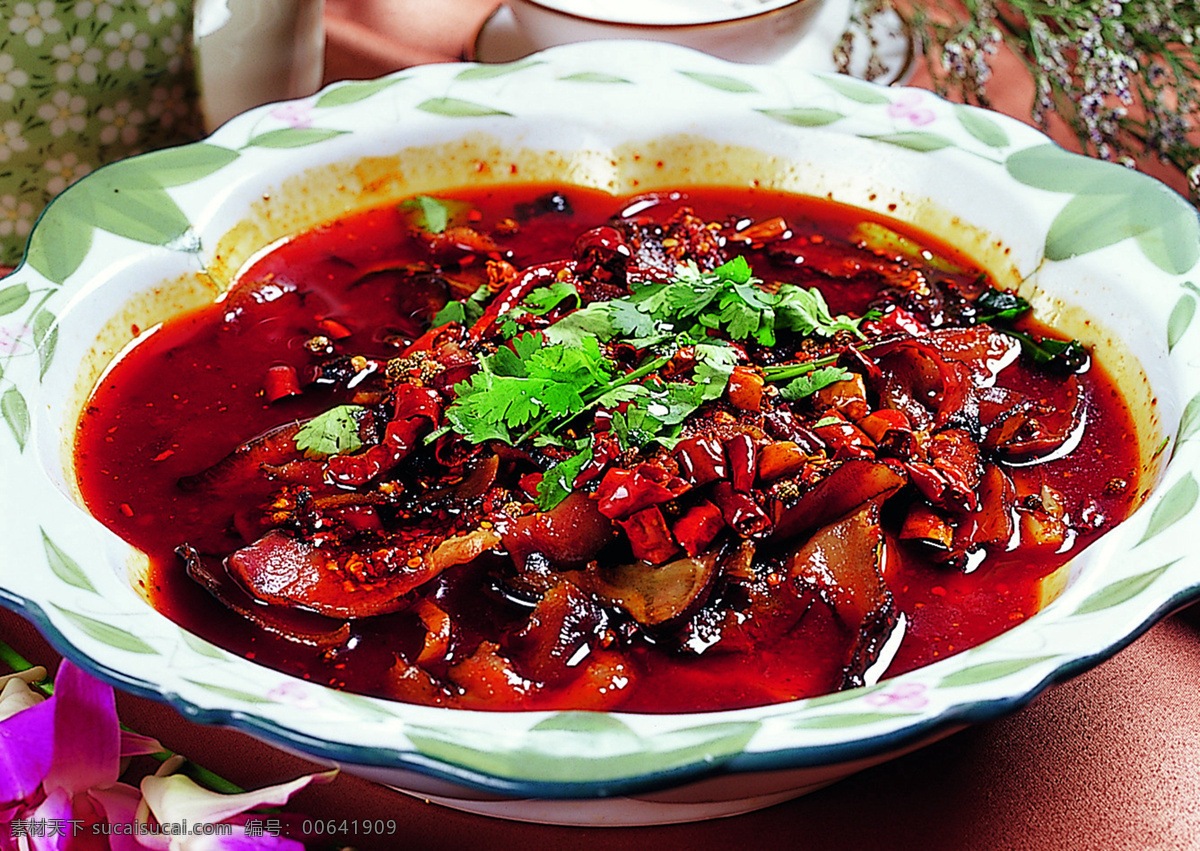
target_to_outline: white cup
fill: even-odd
[[[507,0],[516,21],[534,49],[584,41],[610,39],[643,39],[670,42],[697,49],[730,61],[766,63],[780,59],[795,47],[812,26],[824,0],[750,0],[694,4],[680,0],[648,2],[624,1],[618,4],[593,0]],[[680,10],[679,17],[672,17],[672,9]]]
[[[324,47],[323,0],[195,0],[194,42],[201,108],[206,128],[210,131],[235,115],[255,106],[274,101],[302,97],[315,92],[322,81]]]

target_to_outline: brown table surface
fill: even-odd
[[[321,819],[396,819],[399,831],[381,841],[355,837],[358,849],[448,849],[484,846],[491,850],[568,847],[686,849],[755,846],[759,849],[1038,849],[1200,849],[1200,609],[1199,605],[1163,620],[1122,653],[1066,683],[1052,688],[1016,714],[983,724],[807,796],[751,814],[703,823],[646,828],[594,829],[538,826],[473,816],[441,808],[343,773],[330,784],[298,793],[289,808]],[[327,0],[327,80],[371,77],[414,64],[463,57],[497,0]],[[291,778],[316,768],[236,731],[195,725],[168,707],[130,695],[118,694],[122,722],[244,787],[258,787]],[[26,657],[53,668],[58,657],[27,621],[0,609],[0,636]],[[1029,89],[1013,65],[1001,65],[991,90],[998,109],[1023,117]],[[919,73],[912,84],[928,83]]]

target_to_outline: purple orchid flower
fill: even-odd
[[[253,807],[281,805],[310,782],[327,780],[337,772],[310,775],[261,790],[226,796],[204,789],[182,775],[161,776],[173,771],[183,758],[171,757],[157,775],[143,779],[141,790],[118,780],[124,758],[163,751],[157,740],[120,730],[113,690],[64,659],[59,668],[52,697],[43,699],[19,680],[9,680],[0,691],[0,851],[241,851],[245,850],[302,851],[305,845],[254,821]],[[193,827],[193,833],[167,834],[149,832],[187,823]],[[286,818],[273,815],[272,823]]]
[[[122,758],[163,750],[155,740],[134,736],[121,736],[113,690],[65,660],[58,669],[53,697],[26,707],[0,722],[0,821],[9,824],[8,836],[0,836],[0,848],[29,848],[38,851],[63,851],[80,846],[80,840],[94,836],[94,825],[132,822],[141,796],[137,788],[118,782]],[[114,837],[108,846],[115,851],[142,851],[132,837]]]

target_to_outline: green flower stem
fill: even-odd
[[[181,756],[184,761],[179,768],[178,773],[185,775],[197,783],[215,792],[222,794],[238,794],[246,791],[233,783]],[[0,640],[0,662],[14,672],[27,671],[35,666],[4,642]],[[53,694],[53,683],[51,678],[29,684],[49,697]],[[176,756],[172,751],[166,750],[149,755],[161,763]],[[128,732],[134,732],[124,725],[120,727]]]
[[[0,661],[13,672],[19,672],[31,669],[35,666],[25,659],[11,647],[0,640]],[[32,685],[48,695],[53,691],[52,684],[48,679]]]

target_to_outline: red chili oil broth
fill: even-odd
[[[483,281],[483,268],[455,272],[455,292],[404,293],[390,268],[427,259],[422,246],[411,236],[412,214],[397,205],[354,214],[294,238],[258,259],[223,300],[170,320],[140,342],[105,374],[81,417],[76,444],[76,469],[86,504],[96,517],[149,557],[151,603],[182,626],[248,659],[337,688],[386,696],[387,673],[398,651],[413,659],[424,632],[419,620],[405,612],[354,622],[350,648],[332,655],[271,636],[227,609],[187,576],[175,550],[184,541],[204,553],[230,553],[243,544],[228,518],[263,504],[276,486],[215,495],[184,492],[176,482],[215,463],[245,440],[274,426],[314,415],[341,401],[320,390],[269,403],[263,392],[264,372],[272,365],[289,364],[303,377],[313,367],[304,343],[334,321],[352,333],[354,353],[393,358],[422,331],[446,298],[463,298]],[[1072,506],[1090,505],[1095,527],[1080,535],[1068,553],[992,554],[971,573],[928,563],[911,547],[889,539],[888,584],[909,624],[888,675],[909,670],[986,641],[1037,612],[1040,582],[1096,536],[1126,516],[1137,484],[1137,439],[1127,407],[1102,369],[1095,364],[1081,377],[1091,424],[1070,456],[1011,472],[1054,484]],[[521,221],[517,233],[495,237],[517,267],[569,256],[576,236],[643,200],[662,218],[684,204],[707,220],[755,222],[782,215],[796,232],[808,235],[814,252],[847,237],[868,214],[826,201],[764,190],[707,188],[620,199],[592,190],[565,189],[571,211],[528,215],[529,207],[554,187],[531,184],[456,193],[475,210],[470,224],[485,232],[511,217]],[[617,707],[630,711],[664,712],[729,709],[825,693],[838,687],[840,651],[848,632],[827,607],[814,604],[794,632],[751,653],[666,654],[645,643],[628,649],[634,674]],[[487,587],[483,565],[470,565],[443,573],[437,596],[439,604],[464,616],[482,635],[520,625],[500,591]],[[821,287],[833,313],[861,314],[875,288],[812,278],[803,265],[782,266],[751,250],[746,256],[759,277]],[[974,286],[980,269],[943,243],[888,220],[886,224],[965,270],[954,278],[964,287]],[[568,708],[577,704],[568,694],[555,693],[527,708]]]

